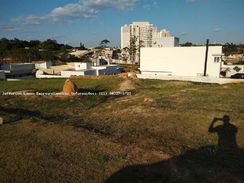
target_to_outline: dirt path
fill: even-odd
[[[126,79],[125,81],[120,84],[119,90],[122,91],[130,91],[135,89],[135,88],[132,81],[130,79]]]

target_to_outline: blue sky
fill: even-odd
[[[26,39],[26,40],[37,39],[44,40],[48,38],[55,39],[60,42],[78,46],[79,42],[83,42],[87,47],[97,46],[101,40],[106,39],[110,40],[111,44],[115,46],[120,46],[120,27],[125,24],[129,24],[135,21],[148,21],[157,26],[159,30],[164,28],[170,31],[172,35],[179,37],[181,43],[188,41],[196,43],[204,43],[207,37],[213,43],[223,43],[227,42],[244,43],[244,0],[0,0],[0,37]]]

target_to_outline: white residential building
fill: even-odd
[[[129,25],[125,25],[122,27],[121,28],[121,48],[129,47],[131,38],[134,37],[136,38],[136,45],[140,45],[139,44],[140,41],[142,43],[144,47],[152,47],[153,35],[157,33],[157,27],[156,27],[148,22],[133,22],[133,23]]]
[[[143,75],[147,78],[152,78],[160,76],[176,76],[185,77],[183,76],[192,77],[199,77],[203,76],[204,72],[205,64],[205,60],[206,46],[200,46],[198,47],[174,47],[152,48],[141,48],[141,56],[140,67],[141,75]],[[216,78],[220,77],[221,64],[222,46],[209,46],[207,66],[206,73],[208,77]]]
[[[154,37],[152,47],[178,47],[179,45],[179,38],[170,36],[171,37]]]
[[[162,31],[157,32],[157,27],[152,24],[148,22],[133,22],[133,23],[129,25],[125,25],[121,27],[121,49],[128,47],[130,47],[130,41],[132,37],[136,37],[136,44],[138,47],[140,43],[142,47],[172,47],[179,46],[179,38],[174,37],[170,35],[170,32],[165,29],[161,30]]]
[[[59,66],[59,68],[54,68],[54,69],[51,73],[47,74],[47,69],[45,70],[38,70],[36,73],[36,78],[68,78],[74,76],[79,76],[94,75],[92,76],[107,75],[117,74],[120,72],[120,68],[118,65],[114,65],[110,64],[109,65],[93,66],[91,62],[84,63],[80,62],[72,62],[74,63],[69,63],[66,65]],[[52,69],[53,67],[49,68]]]

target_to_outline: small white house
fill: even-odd
[[[50,61],[34,61],[31,63],[35,64],[35,68],[38,69],[47,69],[51,67],[52,66],[52,62]]]
[[[156,76],[160,75],[167,76],[191,76],[189,77],[203,76],[204,72],[205,65],[205,61],[206,47],[204,46],[199,46],[197,47],[174,47],[152,48],[141,48],[141,56],[140,67],[141,75],[149,75],[151,79],[153,75]],[[208,77],[219,78],[220,76],[221,62],[222,50],[222,46],[209,46],[209,50],[208,52],[206,73]]]
[[[88,62],[84,63],[85,62],[81,63],[83,62],[74,62],[74,69],[78,71],[78,70],[91,69],[92,65],[92,62]]]

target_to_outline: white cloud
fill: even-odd
[[[186,0],[187,3],[194,3],[198,0]]]
[[[187,32],[182,32],[181,31],[180,36],[184,36],[188,34]]]
[[[30,15],[26,17],[19,17],[12,19],[13,22],[23,24],[25,25],[30,24],[37,25],[47,21],[48,19],[48,17],[46,16],[36,16]]]
[[[222,31],[222,28],[218,27],[217,26],[214,30],[214,32],[218,32]]]
[[[19,26],[18,27],[14,25],[10,24],[0,24],[0,30],[7,32],[13,32],[28,33],[33,33],[34,31],[30,29],[27,29],[23,27]],[[36,30],[35,32],[37,32]]]
[[[100,9],[112,7],[123,10],[129,9],[133,7],[139,0],[80,0],[80,4],[85,7],[88,7],[96,9]]]
[[[157,8],[158,4],[158,2],[157,1],[153,1],[149,3],[147,3],[142,7],[146,10],[151,10],[155,8]]]
[[[98,12],[99,11],[93,8],[87,8],[79,4],[69,4],[62,7],[60,7],[53,9],[49,15],[49,17],[53,18],[55,20],[61,19],[78,18],[90,18],[95,16]]]
[[[21,24],[30,24],[35,25],[48,22],[57,22],[72,21],[76,19],[93,18],[102,10],[108,8],[115,8],[121,10],[128,10],[134,7],[140,0],[80,0],[79,2],[75,3],[71,3],[61,7],[54,8],[49,14],[42,16],[34,16],[32,15],[24,17],[19,17],[12,19],[13,22]]]

